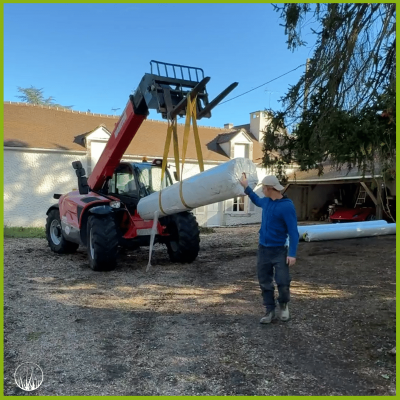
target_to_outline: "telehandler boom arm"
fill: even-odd
[[[134,94],[129,96],[129,100],[107,143],[107,144],[87,182],[90,190],[95,191],[102,189],[107,179],[111,177],[132,140],[149,113],[149,109],[155,109],[162,114],[163,118],[172,120],[176,116],[184,116],[186,113],[187,95],[192,99],[197,96],[196,110],[198,119],[211,117],[211,110],[238,85],[237,81],[228,87],[212,101],[208,103],[208,95],[206,91],[206,85],[209,81],[210,77],[205,77],[202,69],[180,65],[164,63],[152,60],[150,64],[152,73],[144,75]],[[153,68],[157,69],[157,74],[153,74]]]

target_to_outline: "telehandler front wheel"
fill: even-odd
[[[71,253],[75,252],[78,248],[79,244],[68,241],[63,237],[61,223],[60,214],[58,209],[52,209],[48,214],[46,222],[46,236],[49,246],[53,252],[60,254]]]
[[[87,248],[90,266],[95,271],[107,271],[112,270],[116,267],[118,243],[117,228],[113,217],[110,215],[99,216],[95,215],[91,215],[88,219],[87,226],[88,237]]]
[[[161,222],[167,226],[167,231],[170,235],[166,243],[169,256],[171,261],[183,263],[191,263],[196,259],[199,251],[200,235],[198,224],[192,213],[188,212],[182,212],[180,213],[168,216]]]

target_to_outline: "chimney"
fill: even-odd
[[[224,125],[224,129],[233,129],[234,125],[235,124],[229,123],[225,124]]]
[[[269,124],[270,120],[266,112],[261,111],[258,111],[250,113],[250,131],[256,139],[260,142],[262,142],[264,134],[264,130],[265,130],[267,125]]]

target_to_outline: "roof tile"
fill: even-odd
[[[22,103],[4,102],[4,145],[35,148],[51,149],[82,150],[82,139],[84,135],[102,125],[112,133],[116,124],[120,116],[103,115],[49,107],[38,106]],[[126,151],[125,155],[132,155],[154,157],[160,157],[163,153],[168,124],[163,121],[145,120]],[[218,136],[222,134],[232,135],[225,129],[198,126],[204,161],[228,161],[227,157],[217,144]],[[197,159],[193,134],[191,131],[186,157],[188,159]],[[254,140],[253,153],[254,161],[261,160],[262,156],[261,144]],[[178,135],[180,147],[183,139],[184,124],[178,124]],[[172,144],[168,155],[173,157],[173,149]]]

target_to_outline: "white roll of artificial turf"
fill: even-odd
[[[340,231],[347,227],[358,228],[362,228],[373,226],[379,226],[383,225],[384,226],[388,224],[386,220],[375,220],[371,221],[352,222],[344,223],[334,223],[326,224],[306,225],[298,226],[298,231],[300,236],[300,240],[304,239],[304,235],[308,232],[311,232],[323,230],[323,231],[328,230],[336,230]]]
[[[317,230],[309,231],[304,234],[304,240],[308,242],[313,241],[319,241],[341,239],[347,239],[365,237],[385,235],[396,234],[396,223],[390,223],[378,225],[360,226],[357,227],[358,224],[355,223],[350,226],[342,227],[342,229],[335,229]]]
[[[163,189],[161,193],[161,209],[159,203],[159,192],[154,193],[141,199],[138,204],[137,209],[139,216],[146,220],[150,220],[154,218],[154,212],[159,211],[159,217],[167,215],[173,214],[214,203],[245,195],[244,190],[239,181],[244,171],[250,186],[253,190],[258,182],[256,167],[252,161],[246,158],[236,158],[193,176],[182,181],[182,199],[180,193],[180,182],[174,184]]]

